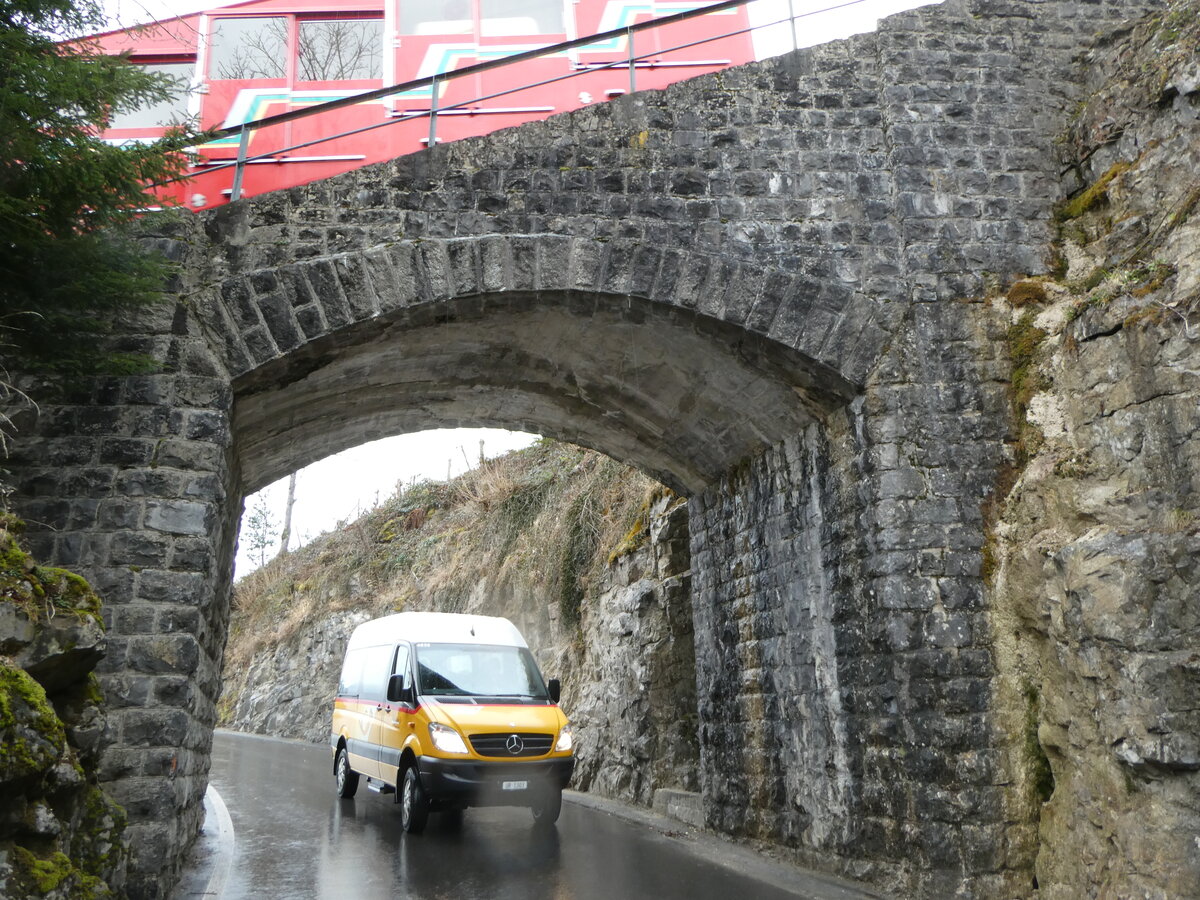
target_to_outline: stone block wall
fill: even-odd
[[[855,560],[841,551],[841,515],[824,435],[816,428],[760,457],[690,503],[701,754],[701,784],[707,820],[717,830],[750,835],[817,850],[844,848],[851,843],[849,812],[854,802],[847,714],[840,647],[848,637],[841,628],[852,573],[841,567]]]
[[[995,488],[1008,430],[1002,321],[975,303],[917,305],[910,329],[888,353],[862,399],[843,415],[755,459],[692,502],[693,561],[701,731],[701,781],[710,825],[794,847],[800,861],[885,885],[902,896],[945,896],[964,889],[978,896],[1018,895],[1030,889],[1031,847],[1008,849],[1024,824],[1007,805],[1006,737],[999,733],[991,713],[995,670],[983,582],[984,505]]]
[[[165,361],[163,374],[30,385],[42,408],[37,418],[25,412],[16,421],[21,436],[10,458],[17,481],[18,506],[30,521],[28,545],[40,557],[85,573],[102,599],[108,647],[97,669],[109,708],[107,748],[98,770],[110,793],[128,812],[129,874],[125,888],[131,897],[163,897],[177,876],[184,852],[200,828],[228,611],[228,594],[240,496],[228,459],[230,390],[227,376],[215,363],[203,336],[182,305],[169,305],[129,323],[132,333],[123,346]]]

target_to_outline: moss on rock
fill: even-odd
[[[39,858],[25,848],[17,846],[12,855],[18,883],[33,895],[44,896],[55,890],[75,872],[74,867],[68,857],[60,852],[55,852],[48,858]]]
[[[102,625],[100,614],[101,602],[86,580],[76,574],[60,568],[39,566],[20,544],[20,537],[24,530],[24,524],[10,515],[2,515],[0,519],[0,597],[13,601],[32,619],[47,618],[60,613],[71,614],[81,619],[88,618]]]
[[[9,656],[0,656],[0,791],[7,815],[0,817],[0,897],[44,897],[59,900],[112,897],[123,876],[125,812],[100,789],[96,768],[104,733],[103,695],[92,669],[104,653],[99,599],[85,579],[67,570],[39,566],[19,542],[24,525],[9,514],[0,517],[0,599],[18,608],[4,645]]]
[[[23,670],[6,664],[0,664],[0,784],[8,784],[36,777],[40,773],[50,768],[63,752],[66,745],[65,730],[40,684]]]
[[[1107,200],[1109,188],[1115,180],[1133,167],[1133,162],[1123,160],[1115,163],[1098,179],[1083,191],[1062,206],[1058,214],[1059,221],[1067,221],[1078,218]]]
[[[1034,325],[1036,313],[1035,309],[1028,309],[1007,331],[1006,342],[1012,367],[1011,384],[1011,401],[1018,434],[1017,463],[1022,465],[1037,448],[1040,431],[1027,423],[1027,410],[1034,395],[1048,387],[1049,383],[1038,364],[1041,349],[1047,337],[1046,332]]]

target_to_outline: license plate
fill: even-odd
[[[502,783],[502,790],[507,791],[511,791],[526,790],[528,787],[528,781],[506,781]]]

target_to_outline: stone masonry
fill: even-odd
[[[879,31],[430,151],[164,225],[158,244],[182,265],[167,304],[126,324],[119,345],[161,359],[160,374],[67,384],[27,383],[42,412],[23,416],[11,464],[36,553],[87,575],[108,604],[110,637],[103,675],[116,723],[103,773],[130,814],[130,895],[160,897],[198,828],[228,611],[230,565],[242,497],[277,477],[329,453],[398,431],[463,424],[509,426],[574,440],[641,467],[689,496],[702,792],[709,826],[787,843],[804,860],[916,896],[1020,896],[1032,890],[1031,827],[1006,801],[1005,735],[991,714],[995,669],[982,568],[985,503],[1008,456],[1007,363],[997,324],[971,297],[1046,268],[1052,207],[1064,194],[1054,147],[1086,83],[1077,56],[1096,34],[1157,4],[1052,0],[951,0],[884,20]]]

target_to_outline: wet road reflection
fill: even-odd
[[[713,900],[739,896],[767,900],[806,896],[750,880],[711,863],[663,835],[611,815],[567,802],[555,829],[536,830],[527,809],[470,809],[459,820],[435,814],[421,836],[404,835],[393,796],[373,794],[362,785],[354,800],[338,800],[334,793],[331,756],[325,747],[220,733],[215,738],[211,779],[228,806],[237,835],[233,871],[225,895],[226,900],[246,898],[320,898],[324,900],[370,900],[402,897],[417,900],[466,900],[610,900],[626,898]]]

